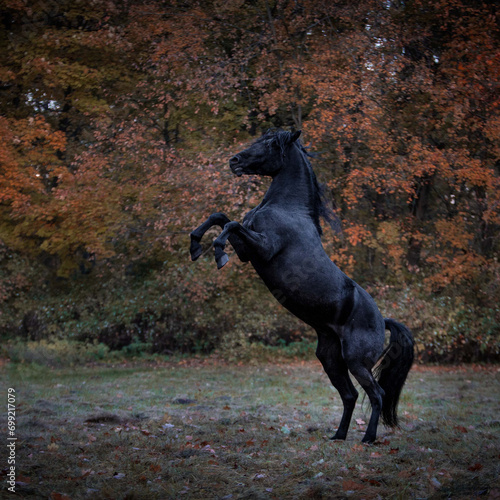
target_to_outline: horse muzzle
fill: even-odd
[[[238,177],[242,176],[243,172],[243,170],[240,164],[240,159],[238,155],[236,155],[229,160],[229,164],[232,172],[238,176]]]

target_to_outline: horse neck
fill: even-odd
[[[265,197],[265,201],[282,205],[288,209],[300,210],[307,214],[312,214],[314,210],[314,204],[315,186],[313,174],[310,166],[304,154],[294,145],[288,152],[284,160],[284,165],[276,176],[274,177],[270,187]]]

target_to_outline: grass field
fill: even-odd
[[[341,416],[341,403],[318,362],[310,361],[283,364],[231,365],[211,360],[184,361],[159,364],[145,363],[91,366],[53,370],[32,365],[5,365],[1,367],[3,413],[1,423],[3,454],[7,444],[7,388],[16,389],[16,494],[25,498],[76,499],[192,499],[399,498],[500,498],[500,366],[443,368],[413,367],[400,406],[402,428],[394,432],[379,426],[379,440],[373,445],[360,444],[366,426],[368,405],[359,401],[346,442],[329,441]],[[15,498],[8,490],[7,461],[1,454],[1,496]]]

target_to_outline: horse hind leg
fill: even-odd
[[[384,392],[373,376],[371,371],[375,362],[370,358],[364,358],[356,356],[352,357],[347,354],[346,359],[347,365],[349,370],[367,394],[371,405],[372,410],[369,422],[364,436],[361,442],[368,443],[373,443],[376,439],[377,429],[382,407]]]
[[[332,440],[345,440],[347,435],[358,394],[349,376],[347,365],[342,356],[340,341],[336,336],[329,336],[318,334],[319,341],[316,354],[330,380],[339,393],[343,403],[343,412],[340,424]]]

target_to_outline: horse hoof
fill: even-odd
[[[339,435],[337,432],[335,435],[330,438],[330,440],[335,441],[340,441],[340,440],[344,441],[346,438],[346,436]]]
[[[223,253],[220,257],[216,258],[217,268],[220,269],[225,265],[226,265],[229,260],[229,258],[227,254],[225,253]]]
[[[202,252],[202,247],[197,241],[193,240],[191,241],[190,250],[191,260],[194,261],[196,260],[201,256]]]
[[[362,440],[361,442],[365,444],[373,444],[375,442],[376,438],[374,435],[374,437],[368,436],[365,435]]]

